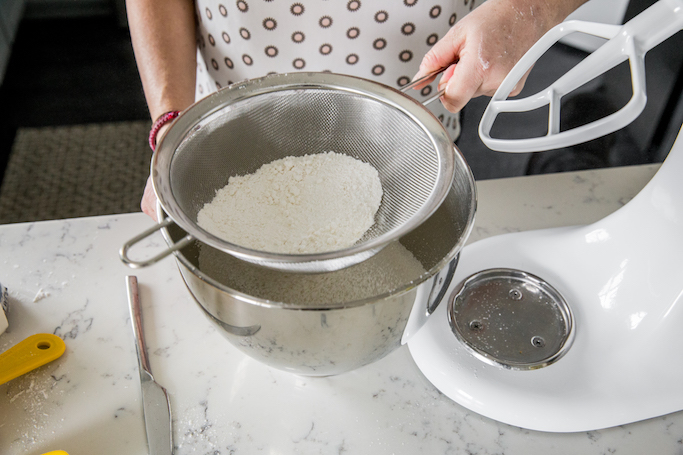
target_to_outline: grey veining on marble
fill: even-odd
[[[117,259],[120,245],[152,223],[142,214],[123,215],[0,226],[0,279],[10,293],[10,329],[0,337],[1,352],[35,332],[55,333],[64,338],[68,350],[61,358],[0,387],[0,454],[37,455],[60,448],[72,455],[147,454],[133,335],[128,314],[124,276],[138,275],[150,359],[156,380],[169,391],[174,418],[173,425],[177,454],[506,454],[683,454],[683,412],[625,426],[586,433],[558,434],[534,432],[501,424],[473,413],[447,399],[424,378],[405,346],[376,363],[346,374],[324,378],[306,378],[271,369],[241,354],[216,332],[190,298],[172,258],[144,270],[129,270]],[[479,211],[471,241],[505,232],[592,222],[615,210],[635,195],[656,171],[656,166],[638,167],[479,182]],[[163,241],[155,236],[139,246],[141,255],[157,250]]]

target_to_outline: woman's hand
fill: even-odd
[[[152,218],[153,220],[158,222],[156,209],[157,203],[157,198],[153,186],[152,180],[150,175],[147,180],[140,205],[143,212]],[[157,144],[159,142],[170,126],[171,122],[162,126],[157,133]]]
[[[141,208],[144,213],[151,217],[154,221],[158,221],[156,211],[156,206],[157,200],[156,195],[153,188],[152,181],[150,176],[147,180],[142,199],[141,200]]]
[[[423,58],[416,79],[440,68],[451,65],[442,75],[438,89],[446,89],[441,103],[451,112],[459,112],[470,99],[481,95],[492,96],[512,68],[533,44],[551,28],[561,22],[569,14],[587,0],[488,0],[454,25],[451,29]],[[526,80],[528,72],[518,83],[512,94],[519,94]],[[426,81],[415,88],[420,89],[430,81]]]

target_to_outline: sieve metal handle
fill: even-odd
[[[127,255],[130,248],[159,230],[175,223],[171,218],[165,218],[162,222],[144,231],[131,239],[124,244],[119,251],[119,255],[122,261],[131,268],[140,268],[152,265],[174,252],[183,248],[195,240],[194,237],[188,234],[169,248],[153,257],[145,260],[133,260]]]
[[[431,72],[424,76],[411,82],[400,89],[400,91],[404,93],[428,79],[445,71],[450,65],[446,66]],[[436,100],[440,98],[445,92],[445,88],[439,91],[435,95],[423,102],[423,105],[427,105]]]

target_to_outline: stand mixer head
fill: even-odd
[[[523,232],[492,237],[463,248],[448,307],[440,306],[435,315],[409,343],[410,351],[419,368],[440,391],[468,409],[501,422],[534,430],[561,432],[586,431],[620,425],[683,410],[683,366],[679,360],[683,342],[683,184],[683,133],[677,140],[659,171],[635,198],[616,212],[590,225]],[[662,0],[622,27],[564,23],[544,37],[515,67],[494,97],[480,124],[481,139],[492,149],[515,152],[544,150],[576,144],[619,129],[636,117],[644,104],[644,75],[640,66],[645,52],[683,27],[683,0]],[[608,65],[594,66],[595,61],[617,64],[625,59],[609,57],[617,46],[628,50],[634,82],[634,97],[621,111],[573,131],[559,132],[559,100],[566,91],[609,69]],[[506,100],[512,88],[536,59],[568,30],[597,31],[609,29],[610,40],[541,95],[521,100]],[[517,112],[538,106],[539,99],[550,103],[548,136],[517,140],[492,139],[489,134],[493,120],[500,111]],[[568,307],[567,323],[559,324],[550,335],[544,335],[552,324],[547,319],[528,316],[539,313],[534,306],[550,309]],[[549,347],[546,338],[562,330],[568,333],[536,362],[516,354]],[[488,314],[511,314],[510,305],[526,305],[528,312],[502,320],[482,319]],[[515,336],[480,337],[487,330],[506,331]]]

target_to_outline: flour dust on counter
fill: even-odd
[[[12,442],[13,447],[20,447],[25,453],[47,444],[55,437],[53,429],[58,429],[63,418],[54,418],[58,413],[59,403],[66,395],[67,391],[61,381],[61,375],[47,374],[45,368],[30,372],[8,383],[6,393],[9,404],[16,409],[21,409],[22,412],[14,414],[12,418],[3,421],[2,426],[7,425],[6,434],[17,436]],[[54,365],[46,368],[52,372],[58,368]]]
[[[382,187],[377,170],[371,165],[347,155],[333,152],[324,152],[317,154],[282,158],[263,165],[255,173],[241,176],[231,176],[226,186],[218,190],[214,198],[199,211],[197,220],[200,227],[221,238],[238,245],[260,251],[289,254],[311,254],[339,250],[353,245],[374,223],[374,218],[382,200]]]

